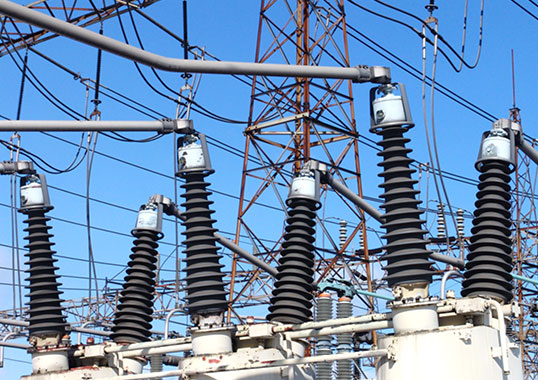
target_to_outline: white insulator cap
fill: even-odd
[[[385,85],[380,89],[384,94],[383,96],[374,100],[372,106],[376,124],[395,122],[406,122],[406,116],[402,96],[393,94],[394,86],[390,85]]]
[[[158,228],[158,210],[155,208],[148,208],[139,211],[136,224],[136,229],[140,228],[143,229],[147,228],[156,229]]]
[[[302,171],[298,176],[293,179],[288,198],[308,198],[317,201],[319,200],[319,191],[318,187],[317,182],[313,173],[309,171]]]
[[[44,205],[44,197],[41,183],[35,182],[31,182],[26,185],[21,187],[20,191],[21,201],[21,207],[28,207],[35,206]]]
[[[185,170],[201,168],[202,169],[206,167],[204,156],[203,149],[201,145],[194,143],[192,143],[178,149],[178,170]]]

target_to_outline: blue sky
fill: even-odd
[[[100,201],[91,202],[91,224],[99,228],[92,231],[92,242],[99,278],[123,278],[122,267],[127,261],[132,238],[104,231],[105,229],[128,235],[136,219],[135,210],[153,194],[161,193],[173,198],[173,141],[171,135],[147,144],[121,143],[100,136],[96,147],[100,153],[119,158],[121,162],[99,154],[95,155],[91,178],[91,197]],[[477,67],[456,73],[442,57],[438,58],[437,81],[496,117],[507,117],[512,100],[511,48],[515,52],[517,105],[521,110],[524,131],[535,138],[538,114],[534,102],[537,85],[536,69],[538,21],[526,14],[511,1],[486,2],[482,51]],[[85,227],[67,222],[85,224],[85,199],[76,195],[85,193],[86,172],[84,163],[76,170],[66,174],[48,176],[51,200],[55,208],[51,213],[54,237],[66,299],[87,296],[88,280],[66,276],[87,276],[87,244]],[[190,0],[189,5],[189,40],[224,61],[254,61],[260,1],[240,1]],[[442,169],[473,179],[477,178],[474,165],[482,132],[491,128],[491,122],[437,93],[434,112],[438,146]],[[346,1],[347,23],[419,70],[422,66],[421,39],[404,27],[361,10]],[[212,159],[216,173],[208,179],[219,193],[213,194],[216,225],[223,233],[235,231],[241,173],[242,158],[210,145]],[[352,64],[382,65],[391,67],[394,81],[405,83],[416,127],[408,135],[413,158],[420,162],[428,162],[422,104],[422,83],[351,37],[349,45]],[[142,80],[131,62],[104,52],[101,79],[103,84],[134,99],[168,117],[175,116],[175,104],[155,94]],[[248,118],[250,87],[228,76],[203,75],[195,100],[215,113],[237,121]],[[85,85],[30,52],[29,68],[54,95],[80,113],[84,114]],[[35,48],[86,78],[95,78],[96,51],[77,42],[56,38]],[[81,136],[75,133],[54,134],[75,144],[75,146],[38,133],[24,133],[20,144],[56,167],[65,167],[73,158]],[[9,56],[0,57],[0,115],[15,119],[21,75]],[[462,24],[465,0],[438,2],[439,8],[434,14],[439,20],[439,32],[459,52],[461,48]],[[242,152],[244,148],[243,126],[218,122],[193,112],[194,128]],[[27,82],[22,107],[22,119],[66,120],[70,118],[55,108]],[[136,18],[145,49],[166,56],[181,57],[183,53],[179,43],[151,26],[140,18]],[[162,0],[147,9],[147,13],[171,30],[181,35],[181,1]],[[361,145],[361,165],[365,195],[376,197],[380,194],[377,162],[378,158],[372,149]],[[446,184],[452,206],[472,212],[476,186],[448,180]],[[372,139],[378,139],[369,133],[368,97],[369,85],[354,85],[356,119],[359,132]],[[469,5],[465,59],[473,63],[477,52],[480,3],[476,1]],[[9,178],[0,177],[0,202],[1,244],[11,246],[11,230],[8,206],[10,202]],[[145,120],[149,117],[103,97],[100,107],[102,120]],[[256,217],[265,238],[274,239],[282,232],[283,213],[261,207]],[[405,22],[418,29],[422,26],[415,20],[371,1],[356,1],[372,10]],[[165,269],[173,270],[174,246],[174,225],[167,221],[161,255],[170,256]],[[428,16],[423,2],[406,0],[392,3],[424,19]],[[431,177],[428,186],[425,173],[420,181],[421,199],[431,199],[430,207],[436,207],[437,198]],[[8,360],[0,373],[10,378],[29,372],[28,367]],[[104,34],[122,40],[117,19],[105,21]],[[335,207],[323,210],[325,218],[344,218],[355,224],[357,220]],[[185,82],[179,74],[163,73],[162,78],[177,91]],[[7,349],[7,358],[29,360],[29,356],[20,351]],[[122,16],[132,44],[137,43],[128,15]],[[1,248],[3,268],[11,265],[11,249]],[[142,70],[159,91],[166,91],[146,67]],[[2,297],[0,309],[10,309],[13,303],[9,297]],[[3,282],[11,282],[11,271],[0,269]],[[373,233],[369,238],[371,248],[379,247],[381,243]],[[536,14],[538,9],[526,0],[520,0],[521,4]],[[431,74],[431,48],[428,48],[427,73]],[[1,294],[11,294],[11,286],[1,285]],[[9,151],[3,148],[0,160],[9,160]],[[1,132],[0,139],[9,140],[11,133]],[[434,215],[428,215],[428,228],[434,220]],[[111,207],[101,202],[108,202],[125,208]],[[174,278],[172,272],[165,272],[168,279]],[[19,214],[19,235],[23,234]],[[139,135],[128,134],[133,138],[148,137]],[[241,244],[251,249],[247,240]],[[378,229],[379,225],[372,221],[372,227]],[[90,27],[97,32],[98,24]],[[337,240],[337,225],[333,236]]]

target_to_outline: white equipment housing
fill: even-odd
[[[291,325],[268,323],[192,329],[192,337],[170,339],[125,345],[118,345],[112,342],[78,347],[70,351],[71,361],[77,363],[76,367],[68,369],[54,369],[54,362],[47,371],[46,360],[53,349],[43,354],[33,375],[23,376],[20,380],[86,380],[99,379],[118,380],[125,376],[129,379],[143,379],[173,376],[178,379],[201,380],[314,380],[315,363],[377,356],[376,380],[429,380],[433,378],[440,380],[523,380],[520,346],[511,341],[506,332],[506,321],[517,316],[517,305],[501,305],[494,300],[480,297],[441,300],[432,297],[390,302],[392,312],[388,314],[376,314]],[[306,338],[369,331],[389,332],[378,336],[378,347],[373,346],[370,350],[305,357]],[[192,350],[192,356],[178,357],[180,363],[177,369],[149,374],[141,372],[145,358],[155,354],[172,354]],[[65,349],[57,348],[58,354],[65,354]],[[41,352],[35,352],[36,360]]]

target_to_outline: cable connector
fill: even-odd
[[[23,174],[35,174],[36,172],[33,165],[32,161],[4,161],[0,163],[0,175]]]
[[[182,220],[185,218],[183,214],[179,209],[175,203],[169,198],[161,194],[156,194],[151,196],[148,202],[149,203],[159,204],[162,205],[162,210],[165,214],[170,216],[174,216]]]
[[[354,67],[360,72],[357,78],[353,79],[353,83],[373,83],[386,84],[391,83],[391,77],[390,68],[382,66],[375,66],[359,65]]]

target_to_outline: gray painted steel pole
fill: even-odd
[[[268,273],[275,278],[278,273],[277,269],[240,247],[228,239],[221,235],[215,232],[214,235],[217,239],[220,244],[229,249],[252,264]],[[171,209],[173,215],[182,220],[185,220],[185,217],[181,211],[174,205]]]
[[[526,141],[522,138],[521,139],[518,146],[534,163],[538,165],[538,151],[537,151]]]
[[[65,121],[41,120],[4,120],[0,122],[0,131],[153,131],[161,133],[170,133],[175,131],[182,133],[188,132],[189,126],[182,122],[184,120],[164,120],[142,121],[126,121],[84,120],[79,121],[75,120]]]
[[[459,259],[455,257],[449,256],[444,255],[439,253],[431,253],[430,256],[433,260],[441,262],[452,265],[460,269],[464,269],[465,264],[464,260]]]
[[[367,202],[356,194],[346,186],[337,180],[330,173],[326,173],[326,179],[327,183],[336,191],[345,197],[356,205],[368,214],[378,221],[383,224],[384,220],[381,212]]]
[[[343,184],[337,180],[329,173],[326,174],[326,182],[336,191],[345,197],[378,221],[383,224],[384,220],[382,213],[348,188]],[[464,261],[457,258],[437,253],[431,253],[430,256],[433,260],[452,265],[461,269],[464,269]],[[538,158],[538,155],[533,148],[534,153]]]
[[[217,233],[214,233],[215,238],[216,237],[220,244],[234,252],[252,264],[263,270],[268,273],[275,278],[278,273],[277,269],[271,266],[267,263],[259,259],[247,251],[238,246],[228,239]]]
[[[42,28],[123,57],[162,70],[176,72],[254,75],[275,76],[347,79],[357,82],[390,83],[390,72],[388,68],[378,66],[336,67],[309,66],[278,64],[265,64],[255,63],[202,61],[179,59],[160,56],[126,44],[91,31],[6,0],[0,0],[0,13]]]

